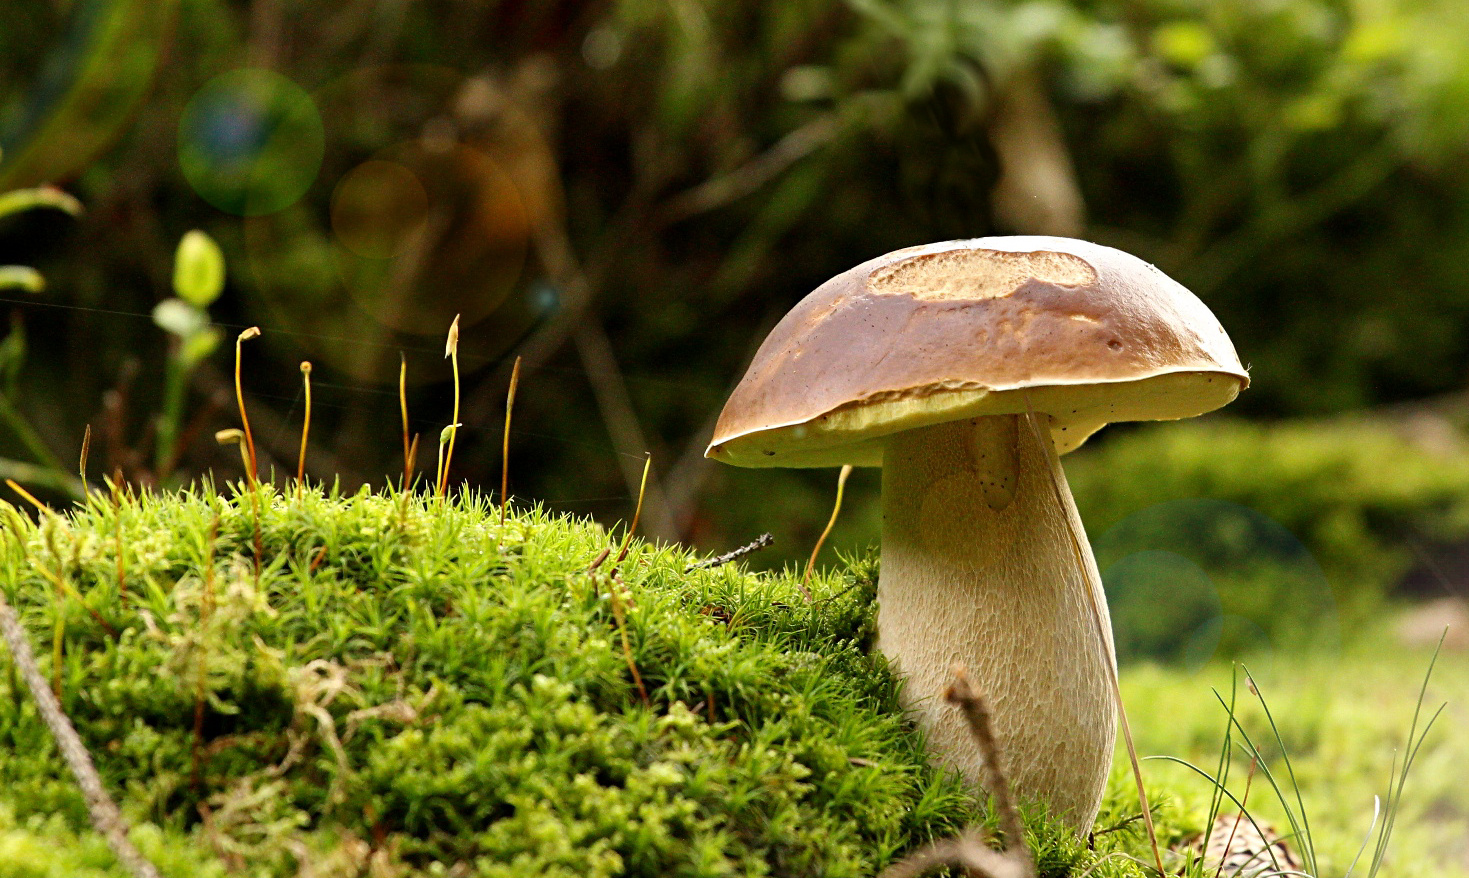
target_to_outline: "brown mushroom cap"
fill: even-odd
[[[1228,404],[1249,381],[1224,328],[1198,298],[1150,264],[1113,248],[1068,238],[1021,236],[943,242],[891,252],[836,276],[800,301],[771,332],[724,408],[706,456],[741,466],[881,465],[883,437],[899,431],[960,418],[1035,411],[1049,414],[1057,453],[1069,452],[1110,421],[1188,418]]]

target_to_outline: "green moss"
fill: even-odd
[[[895,680],[870,646],[876,564],[869,558],[818,580],[809,605],[789,575],[753,576],[733,567],[686,573],[687,553],[636,542],[619,568],[627,590],[615,608],[606,571],[585,572],[610,537],[596,526],[531,510],[505,523],[478,497],[448,502],[363,492],[350,496],[282,495],[264,486],[256,573],[255,517],[248,494],[224,498],[207,491],[113,501],[99,495],[69,516],[43,516],[38,525],[7,509],[11,534],[0,550],[0,579],[47,667],[56,622],[63,630],[62,701],[126,812],[153,836],[152,853],[174,851],[172,874],[199,874],[204,862],[264,875],[294,875],[300,863],[341,863],[347,875],[375,860],[424,872],[489,876],[712,875],[871,875],[902,852],[981,817],[978,804],[953,777],[930,767],[897,704]],[[35,860],[38,850],[71,849],[67,874],[112,874],[76,789],[10,666],[0,680],[0,778],[0,876],[61,874]],[[629,652],[648,695],[646,704],[633,679],[616,618],[624,608]],[[1077,848],[1050,870],[1059,875],[1091,854]],[[57,599],[56,575],[77,595]],[[1038,840],[1059,836],[1036,818]]]

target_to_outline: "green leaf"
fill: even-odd
[[[222,341],[222,334],[220,330],[211,326],[198,331],[184,339],[179,354],[179,358],[186,370],[192,370],[196,365],[214,352]]]
[[[183,236],[177,249],[173,282],[175,292],[183,300],[200,309],[206,308],[216,300],[222,291],[225,279],[225,264],[223,255],[217,244],[204,231],[192,230]]]
[[[0,266],[0,290],[15,289],[21,289],[32,294],[43,292],[45,285],[44,277],[33,268],[22,266]]]
[[[58,209],[75,217],[84,211],[81,203],[74,197],[60,189],[48,185],[34,188],[14,190],[0,194],[0,217],[28,210],[40,208]]]
[[[0,382],[3,382],[6,396],[16,398],[19,373],[24,364],[28,348],[24,325],[17,312],[12,315],[10,332],[0,344]]]
[[[187,340],[199,333],[208,325],[207,315],[199,308],[179,298],[171,298],[159,303],[153,310],[153,321],[161,328],[182,339]]]

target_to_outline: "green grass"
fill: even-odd
[[[1386,807],[1402,762],[1424,675],[1433,657],[1431,650],[1390,648],[1379,638],[1375,646],[1365,645],[1340,653],[1257,655],[1247,664],[1269,708],[1269,717],[1246,688],[1242,672],[1235,702],[1238,721],[1261,750],[1292,809],[1307,816],[1321,877],[1345,875],[1370,832],[1376,795]],[[1469,788],[1464,782],[1469,749],[1469,654],[1452,653],[1439,656],[1424,697],[1417,731],[1442,703],[1447,705],[1418,752],[1396,813],[1391,841],[1379,875],[1390,878],[1469,878]],[[1149,664],[1125,671],[1122,684],[1141,753],[1174,755],[1214,774],[1224,736],[1226,713],[1212,689],[1228,700],[1235,668],[1214,664],[1195,675]],[[1208,782],[1182,766],[1151,759],[1144,767],[1149,783],[1173,796],[1183,824],[1203,825],[1213,790]],[[1288,834],[1291,823],[1261,770],[1256,772],[1247,803],[1252,814]],[[1236,748],[1229,787],[1237,798],[1243,794],[1250,756]],[[1367,876],[1376,834],[1352,875]],[[1271,729],[1272,717],[1291,762],[1287,771]]]
[[[870,875],[916,844],[953,832],[982,813],[957,780],[932,768],[897,705],[895,679],[870,648],[876,567],[870,558],[812,582],[817,601],[807,605],[792,574],[752,576],[733,566],[686,574],[691,555],[635,541],[620,570],[628,591],[614,601],[606,570],[585,571],[613,537],[597,526],[532,510],[513,515],[501,530],[496,509],[477,496],[445,502],[398,494],[292,495],[263,484],[258,545],[250,495],[216,496],[211,490],[114,500],[97,493],[78,511],[31,522],[11,507],[0,556],[0,585],[25,622],[49,679],[54,633],[62,634],[61,700],[136,829],[138,843],[169,875],[426,874],[494,876]],[[8,660],[0,665],[0,876],[121,875],[88,825],[83,802]],[[1094,854],[1032,813],[1029,820],[1044,876],[1079,875],[1117,846],[1142,851],[1135,831],[1108,834]],[[1122,784],[1115,784],[1103,826],[1137,810]],[[1115,856],[1089,874],[1104,878],[1142,874]],[[618,612],[625,618],[628,649],[649,697],[644,703],[623,648]]]

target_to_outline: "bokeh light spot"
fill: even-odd
[[[1319,565],[1304,545],[1285,527],[1251,508],[1207,497],[1163,502],[1128,515],[1092,542],[1116,623],[1119,658],[1173,660],[1195,668],[1212,654],[1216,658],[1254,657],[1285,643],[1331,650],[1340,649],[1341,633],[1334,595]]]
[[[245,68],[218,76],[205,85],[185,107],[178,128],[178,158],[185,178],[201,197],[221,210],[237,215],[255,216],[276,212],[298,201],[316,179],[326,145],[323,124],[311,97],[291,80],[271,71]]]
[[[332,227],[340,244],[355,255],[368,259],[388,259],[403,253],[423,231],[429,209],[429,196],[419,178],[408,168],[396,162],[374,159],[362,163],[346,174],[337,185],[331,204]]]
[[[1221,631],[1222,607],[1215,587],[1207,573],[1191,560],[1172,551],[1146,550],[1129,554],[1107,568],[1103,576],[1108,593],[1118,659],[1125,662],[1148,658],[1182,661],[1190,670],[1196,670],[1212,658],[1219,643]]]

